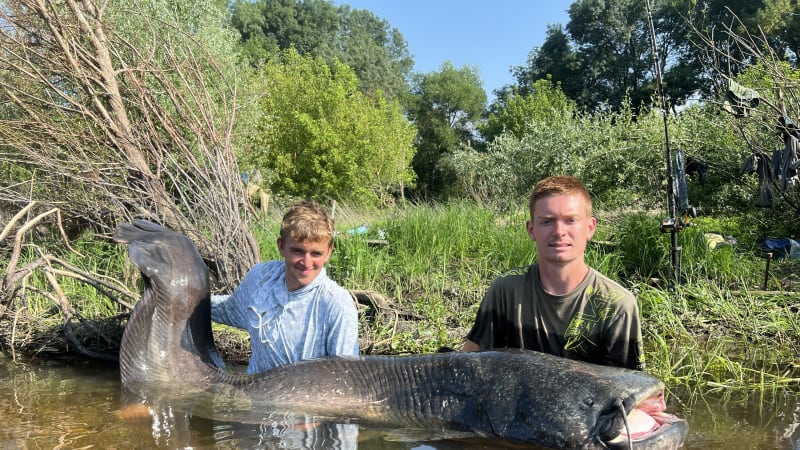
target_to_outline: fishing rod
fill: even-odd
[[[682,248],[678,242],[678,232],[688,226],[688,221],[678,217],[676,203],[676,183],[673,164],[673,158],[670,143],[668,121],[668,109],[666,99],[664,95],[659,61],[660,60],[653,21],[650,0],[645,0],[649,30],[653,68],[655,77],[657,93],[661,103],[664,131],[665,153],[665,167],[668,186],[667,201],[669,218],[661,221],[660,230],[663,233],[669,232],[671,237],[671,249],[670,253],[673,272],[670,287],[673,288],[680,283],[681,275],[681,262]],[[678,156],[682,163],[682,154],[679,150]]]

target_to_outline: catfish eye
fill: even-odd
[[[583,400],[584,404],[586,404],[588,406],[592,406],[594,404],[594,400],[591,398],[587,398]]]

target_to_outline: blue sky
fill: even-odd
[[[572,0],[340,0],[335,0],[334,5],[347,4],[354,9],[365,9],[386,20],[403,34],[415,62],[414,71],[423,73],[439,70],[443,62],[450,60],[456,68],[468,65],[477,67],[489,99],[493,98],[492,91],[514,81],[510,71],[511,67],[524,65],[531,50],[542,45],[546,35],[547,25],[560,23],[564,27],[569,19],[567,12]]]

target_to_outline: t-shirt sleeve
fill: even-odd
[[[605,353],[599,363],[603,364],[643,371],[645,367],[644,356],[642,348],[641,320],[636,299],[632,298],[629,302],[625,303],[610,323],[606,333],[606,343],[604,349]]]
[[[329,330],[326,347],[326,351],[328,355],[339,356],[357,356],[359,352],[358,329],[358,313],[353,299],[348,291],[342,289],[331,292],[332,298],[332,305],[337,305],[330,310],[330,321],[328,325]]]
[[[247,273],[238,287],[229,295],[212,295],[211,300],[211,317],[212,321],[239,328],[246,329],[247,325],[245,314],[249,300],[255,296],[255,290],[259,284],[259,280],[265,279],[273,265],[263,263],[259,263],[251,268]]]
[[[467,339],[478,345],[483,350],[499,346],[494,340],[494,318],[498,313],[498,309],[500,290],[497,282],[495,280],[487,291],[479,307],[474,324],[467,335]]]

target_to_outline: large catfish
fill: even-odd
[[[122,387],[145,401],[169,395],[193,414],[214,419],[245,422],[262,420],[271,412],[400,429],[467,432],[552,448],[619,448],[670,449],[680,447],[687,433],[687,422],[665,412],[662,382],[637,371],[595,365],[530,351],[514,350],[467,353],[457,352],[410,356],[333,357],[304,361],[253,375],[233,374],[220,367],[210,325],[210,288],[207,268],[193,243],[185,236],[145,221],[119,224],[114,240],[128,244],[129,258],[144,276],[145,292],[129,318],[121,344],[120,365]]]

